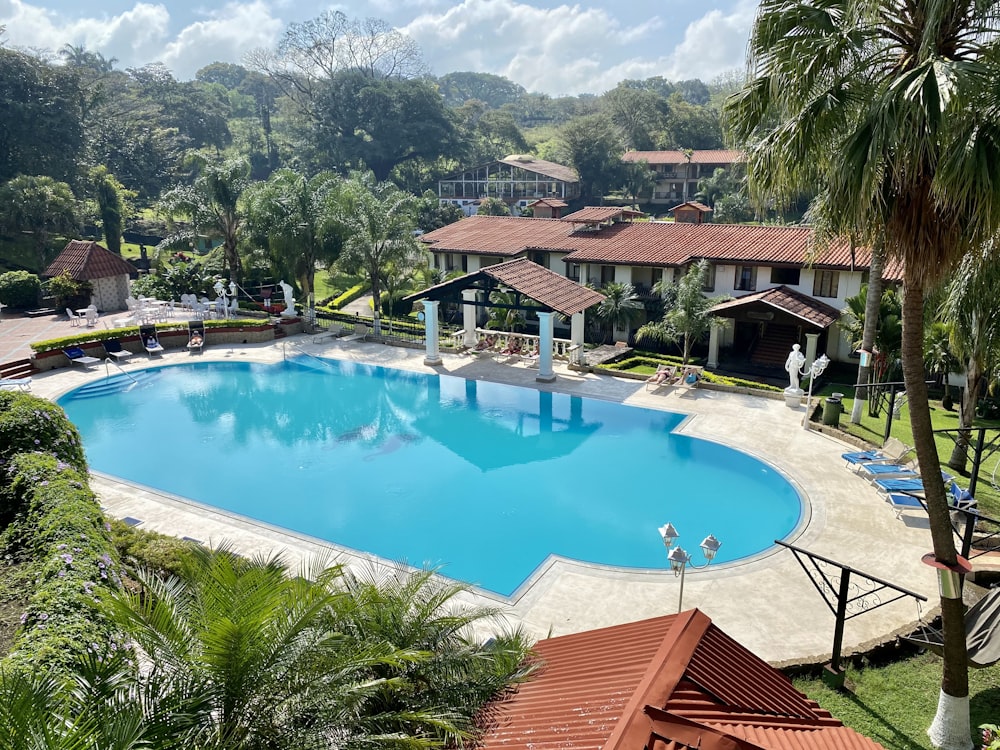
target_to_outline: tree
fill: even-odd
[[[959,429],[971,428],[976,415],[976,409],[984,383],[998,360],[1000,353],[1000,309],[997,305],[995,294],[1000,278],[1000,262],[989,248],[965,256],[949,282],[940,312],[941,319],[949,327],[951,349],[961,360],[965,370],[966,382],[959,412]],[[959,431],[947,466],[965,472],[971,435],[969,431]]]
[[[427,190],[415,203],[415,221],[418,229],[424,232],[429,232],[460,220],[466,216],[461,208],[450,202],[442,202],[435,191]]]
[[[872,353],[871,361],[864,373],[864,384],[881,383],[899,376],[898,365],[902,339],[901,310],[900,298],[894,288],[884,288],[878,283],[877,288],[882,290],[880,296],[876,297],[871,284],[863,285],[859,294],[846,298],[846,310],[838,325],[847,335],[854,349],[863,348]],[[870,414],[877,415],[877,405],[871,405]],[[864,398],[857,398],[863,403],[867,403],[867,392]],[[866,349],[864,341],[868,342]]]
[[[789,196],[825,178],[823,234],[838,231],[855,233],[859,241],[875,248],[883,235],[888,256],[903,262],[903,366],[913,438],[922,475],[930,478],[939,472],[923,369],[923,312],[925,297],[970,249],[992,239],[1000,223],[1000,139],[994,113],[1000,44],[994,5],[950,0],[942,3],[841,0],[821,7],[812,2],[765,0],[758,12],[749,44],[748,85],[726,104],[734,141],[747,145],[751,192],[759,198]],[[970,747],[968,680],[963,603],[942,588],[941,606],[944,637],[942,683],[937,715],[930,729],[932,745],[965,750]],[[957,558],[943,484],[931,481],[925,485],[934,556],[945,569],[957,570]]]
[[[249,163],[244,159],[236,158],[218,162],[206,162],[193,185],[176,187],[163,196],[159,204],[159,209],[172,218],[179,216],[186,218],[193,226],[193,230],[185,233],[193,236],[194,231],[212,232],[222,238],[226,263],[232,279],[238,283],[242,280],[242,264],[237,247],[241,234],[244,217],[240,199],[249,185]]]
[[[47,265],[46,253],[50,236],[54,233],[71,232],[77,229],[77,201],[68,184],[57,181],[50,177],[21,175],[0,186],[0,225],[7,231],[32,232],[40,273]]]
[[[679,91],[670,97],[668,101],[669,112],[665,131],[658,144],[661,148],[676,149],[717,149],[723,147],[722,129],[719,112],[709,106],[689,103]]]
[[[604,298],[597,307],[596,316],[602,322],[604,331],[604,342],[618,330],[623,330],[629,335],[631,326],[641,313],[643,307],[636,295],[635,289],[631,283],[610,282],[601,289]]]
[[[125,188],[103,165],[91,170],[89,176],[96,194],[97,206],[107,247],[111,252],[121,255],[121,243],[123,226],[131,212],[131,199],[136,198],[136,193]]]
[[[652,150],[655,146],[653,133],[663,129],[667,106],[664,99],[652,91],[619,85],[604,94],[601,98],[603,108],[618,134],[621,146],[626,150]]]
[[[581,198],[596,198],[602,202],[605,192],[616,184],[621,162],[621,149],[606,117],[599,115],[590,115],[573,119],[562,128],[559,134],[562,145],[562,156],[568,164],[574,167],[579,175],[581,184]]]
[[[489,73],[467,72],[452,72],[439,77],[436,82],[443,97],[445,106],[452,108],[459,108],[468,101],[475,100],[482,102],[490,109],[496,109],[516,101],[527,93],[522,86],[504,77]]]
[[[882,316],[875,317],[879,311],[882,297],[885,256],[884,248],[878,247],[872,250],[869,279],[865,293],[865,306],[862,335],[859,344],[861,351],[874,352],[877,333],[877,321]],[[868,398],[867,384],[871,378],[872,370],[871,363],[867,360],[859,362],[857,382],[863,386],[856,389],[850,422],[860,424],[864,404]]]
[[[640,198],[651,198],[656,182],[654,174],[645,160],[636,162],[624,162],[619,169],[619,175],[621,182],[621,189],[624,197],[630,198],[632,203],[638,205]]]
[[[419,255],[419,249],[413,235],[413,197],[401,191],[392,183],[376,182],[370,173],[354,173],[340,196],[337,220],[346,237],[340,263],[347,268],[357,268],[362,270],[370,283],[374,300],[381,300],[381,281],[387,265]],[[374,309],[374,330],[376,337],[381,335],[379,304]]]
[[[297,280],[303,295],[307,296],[314,291],[315,272],[318,264],[329,264],[336,260],[343,242],[336,220],[339,199],[343,184],[342,179],[330,172],[320,173],[311,179],[291,169],[282,169],[275,173],[265,182],[253,184],[247,192],[246,203],[247,222],[251,233],[260,243],[269,249],[277,263]]]
[[[679,339],[682,343],[681,349],[684,365],[689,361],[693,344],[702,337],[716,324],[716,320],[708,311],[711,307],[720,302],[722,298],[706,298],[702,292],[708,278],[709,264],[705,259],[691,266],[688,270],[674,286],[675,288],[669,295],[674,301],[665,312],[661,320],[647,323],[638,329],[636,336],[636,342],[676,343]]]
[[[481,201],[476,213],[477,215],[492,216],[511,216],[511,211],[505,201],[495,197],[487,197]]]

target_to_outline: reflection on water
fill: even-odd
[[[61,402],[81,431],[92,468],[345,545],[416,564],[445,565],[444,573],[509,594],[549,553],[614,565],[661,568],[665,563],[656,528],[668,519],[695,543],[711,531],[724,541],[720,561],[755,553],[791,531],[799,518],[799,501],[790,485],[768,466],[730,449],[671,433],[681,416],[524,388],[302,357],[274,365],[204,362],[155,370],[158,376],[130,391],[89,398],[70,393]]]

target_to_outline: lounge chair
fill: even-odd
[[[897,518],[901,517],[902,512],[909,510],[927,510],[925,500],[917,494],[910,492],[891,492],[887,494],[886,500],[895,512]],[[971,510],[977,506],[977,502],[967,489],[963,489],[955,482],[951,480],[948,490],[948,503],[950,508],[954,510]]]
[[[63,353],[69,358],[72,363],[76,363],[81,365],[88,369],[93,365],[101,362],[100,358],[89,356],[79,347],[71,347],[63,350]]]
[[[342,340],[346,342],[353,341],[365,341],[370,333],[370,328],[364,323],[358,323],[355,324],[354,333],[342,338]]]
[[[875,462],[890,463],[899,462],[914,449],[895,438],[890,437],[885,443],[882,449],[876,449],[865,451],[844,453],[842,455],[847,465],[855,469],[859,466]]]
[[[31,389],[32,377],[27,377],[25,378],[0,378],[0,390],[17,390],[30,391]]]
[[[132,356],[132,352],[123,348],[119,339],[115,338],[104,340],[102,343],[107,354],[112,357],[117,361],[121,361],[127,359]]]
[[[160,344],[156,330],[155,325],[151,324],[144,324],[139,327],[139,335],[143,346],[151,358],[155,354],[162,354],[165,348]]]
[[[676,366],[659,365],[655,373],[645,381],[645,386],[647,391],[651,391],[663,386],[675,384],[679,379]]]
[[[924,491],[924,483],[921,477],[898,477],[894,478],[878,478],[874,479],[873,484],[879,490],[887,494],[894,492],[913,492],[920,493]],[[941,475],[941,483],[952,482],[953,477],[942,470]]]
[[[523,347],[522,340],[517,337],[512,337],[508,342],[506,346],[498,352],[496,357],[498,361],[511,362],[515,362],[519,360],[521,356]]]
[[[689,365],[683,368],[678,378],[677,385],[687,388],[696,387],[701,378],[704,367]]]
[[[203,350],[205,335],[204,323],[200,320],[192,320],[188,321],[189,339],[187,346],[189,352],[197,351],[200,352]]]
[[[914,478],[919,476],[916,461],[907,464],[871,462],[866,464],[860,465],[857,470],[858,475],[864,477],[870,481],[877,478],[902,478],[907,477]]]
[[[492,335],[488,335],[479,340],[476,345],[469,350],[469,352],[476,355],[491,356],[495,353],[497,344],[496,338]]]

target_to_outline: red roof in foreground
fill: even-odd
[[[849,729],[794,688],[789,679],[718,629],[703,612],[694,611],[539,641],[534,650],[543,664],[538,675],[501,703],[494,704],[481,746],[487,750],[678,750],[688,748],[707,750],[877,750],[883,746]]]
[[[134,268],[127,262],[94,241],[73,240],[69,242],[61,253],[52,262],[42,275],[48,277],[54,277],[66,271],[75,281],[86,281],[115,276],[134,274]]]

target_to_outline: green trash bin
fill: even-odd
[[[843,394],[835,393],[825,399],[822,417],[822,424],[829,426],[839,427],[839,418],[843,409],[842,402]]]

